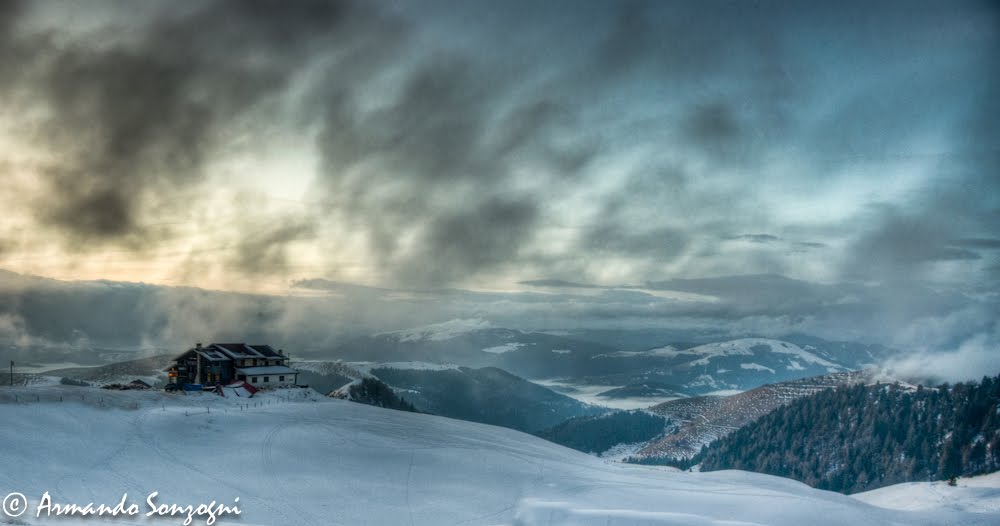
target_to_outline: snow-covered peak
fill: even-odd
[[[677,354],[678,351],[674,346],[668,346],[641,351],[619,351],[595,355],[594,358],[621,358],[644,357],[665,357]]]
[[[483,353],[484,352],[495,354],[501,354],[509,352],[515,351],[524,346],[524,343],[516,342],[511,342],[504,344],[490,347],[482,349]]]
[[[350,378],[359,379],[369,375],[366,371],[362,371],[353,364],[346,363],[342,361],[339,360],[335,361],[297,361],[290,364],[296,369],[306,372],[310,372],[322,375],[338,375]]]
[[[457,370],[460,366],[453,364],[444,364],[416,361],[401,361],[397,362],[350,362],[351,366],[369,375],[373,369],[382,369],[415,370],[431,370],[435,371],[448,370]]]
[[[714,358],[725,356],[759,356],[773,353],[794,356],[792,368],[798,369],[802,362],[809,364],[825,367],[832,372],[843,370],[842,366],[824,359],[802,348],[795,344],[779,340],[763,338],[744,338],[729,341],[710,343],[680,351],[677,353],[699,356],[701,357],[691,362],[692,365],[706,365]]]
[[[446,341],[470,333],[493,328],[492,323],[479,317],[464,319],[453,319],[445,322],[427,325],[426,326],[382,333],[380,334],[394,336],[401,342],[430,341]]]

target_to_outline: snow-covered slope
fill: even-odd
[[[984,513],[1000,514],[1000,472],[969,478],[959,478],[955,486],[950,486],[944,481],[902,483],[852,495],[855,498],[873,505],[893,509],[917,511],[939,509],[946,509]]]
[[[0,489],[26,494],[30,511],[18,520],[28,524],[181,524],[184,517],[162,518],[131,517],[75,519],[64,517],[39,520],[31,518],[44,491],[60,504],[117,503],[124,494],[146,514],[146,496],[156,490],[158,503],[199,504],[215,500],[230,506],[238,496],[241,517],[221,519],[217,524],[266,525],[570,525],[705,525],[766,524],[771,525],[998,524],[1000,515],[931,510],[908,512],[874,507],[847,496],[815,490],[789,480],[741,472],[687,473],[664,468],[611,464],[516,431],[433,416],[392,411],[326,398],[302,389],[265,393],[250,400],[218,398],[211,394],[167,395],[157,392],[104,392],[87,388],[49,387],[0,389],[0,467]]]
[[[794,344],[777,340],[762,338],[742,338],[740,339],[707,344],[680,351],[681,353],[698,355],[707,358],[716,356],[743,355],[751,356],[756,354],[754,347],[760,346],[771,347],[766,352],[771,352],[791,355],[798,358],[807,363],[816,363],[821,365],[835,367],[834,364],[812,353],[806,351]]]

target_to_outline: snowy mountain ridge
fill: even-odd
[[[756,356],[767,353],[774,353],[791,356],[809,364],[813,364],[826,367],[828,372],[836,372],[845,370],[844,366],[826,360],[792,343],[778,340],[762,338],[744,338],[734,340],[705,344],[677,352],[677,354],[699,356],[699,358],[690,362],[690,365],[708,365],[714,358],[726,356]],[[790,360],[789,370],[800,370],[804,368],[794,360]]]
[[[400,342],[437,341],[444,341],[453,339],[466,334],[493,328],[493,324],[481,318],[471,318],[467,319],[454,319],[439,323],[407,329],[379,333],[374,336],[393,336]]]
[[[654,404],[671,392],[679,396],[694,396],[751,389],[765,384],[855,369],[861,363],[877,358],[877,348],[792,335],[787,339],[748,337],[710,342],[687,343],[657,340],[657,335],[634,334],[634,341],[625,332],[619,345],[608,336],[604,341],[587,340],[591,333],[562,335],[544,332],[529,332],[497,327],[482,318],[452,320],[438,324],[352,339],[331,350],[330,355],[348,362],[370,361],[383,363],[416,361],[478,368],[493,366],[531,380],[555,380],[569,384],[606,386],[610,399],[629,398],[640,399],[645,392]]]

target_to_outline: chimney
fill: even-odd
[[[200,342],[196,344],[196,361],[197,365],[195,383],[197,384],[201,384],[201,379],[202,373],[201,374],[202,365],[201,367],[202,357],[200,353],[202,349],[202,345]]]

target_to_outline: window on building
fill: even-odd
[[[251,378],[251,383],[257,383],[258,379],[256,376],[255,376]]]
[[[269,382],[269,377],[267,376],[265,376],[263,380],[265,382]]]
[[[279,376],[279,381],[283,382],[284,380],[285,382],[285,376],[281,375],[283,376]]]

